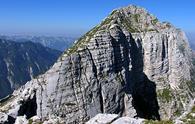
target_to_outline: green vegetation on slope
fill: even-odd
[[[190,113],[188,113],[185,119],[182,119],[182,121],[186,124],[195,124],[195,116],[194,117],[195,114],[195,106],[192,107],[194,108],[192,108]],[[193,113],[194,115],[192,115]]]
[[[156,18],[152,20],[152,24],[155,25],[157,24],[158,20],[157,18]]]
[[[146,124],[173,124],[173,121],[169,120],[165,120],[157,121],[151,120],[147,120],[143,122]]]
[[[170,102],[172,98],[171,90],[167,88],[164,89],[157,92],[158,98],[166,102]]]

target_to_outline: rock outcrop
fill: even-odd
[[[58,60],[51,69],[44,74],[29,82],[25,86],[14,92],[12,96],[0,107],[0,110],[15,118],[18,116],[27,115],[27,120],[36,115],[43,120],[54,117],[59,117],[69,123],[84,123],[99,113],[104,113],[117,114],[120,116],[126,116],[157,120],[164,119],[175,119],[188,108],[188,105],[194,96],[192,68],[191,57],[191,51],[184,33],[181,30],[177,29],[169,23],[160,23],[157,18],[148,13],[145,9],[134,6],[129,6],[114,11],[100,24],[87,33],[76,42],[73,47],[66,51]],[[30,108],[34,108],[36,112],[32,114]]]
[[[99,114],[89,120],[86,124],[142,124],[144,123],[144,119],[138,119],[127,117],[120,117],[116,114]]]

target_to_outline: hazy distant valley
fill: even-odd
[[[71,46],[76,39],[76,38],[67,37],[37,36],[0,36],[0,68],[2,72],[0,74],[0,91],[1,89],[0,95],[0,99],[7,96],[11,94],[13,90],[14,90],[25,84],[28,81],[43,73],[49,69],[54,63],[58,58],[63,51]]]
[[[43,73],[49,69],[54,63],[60,55],[62,51],[60,51],[45,47],[39,43],[34,43],[29,41],[25,42],[15,42],[10,40],[0,39],[0,71],[1,69],[0,78],[0,99],[10,94],[14,90],[25,84],[28,81]]]

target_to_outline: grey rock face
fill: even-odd
[[[27,117],[28,119],[36,115],[44,120],[53,116],[63,118],[68,123],[83,123],[99,113],[114,113],[122,116],[139,117],[147,119],[168,119],[177,117],[179,112],[185,111],[187,105],[194,95],[194,91],[190,89],[188,84],[192,85],[191,78],[191,51],[183,32],[166,23],[161,23],[153,16],[143,9],[135,6],[130,6],[112,12],[102,23],[94,28],[78,40],[75,45],[64,53],[58,60],[53,67],[44,74],[29,82],[19,90],[15,91],[7,103],[0,108],[1,110],[15,118],[18,114],[23,115],[29,113],[29,110],[21,112],[21,107],[28,106],[36,106],[36,113]],[[27,104],[26,101],[31,101],[36,98],[36,104]]]

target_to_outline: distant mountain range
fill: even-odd
[[[6,39],[8,40],[12,40],[18,42],[22,42],[31,41],[37,43],[41,43],[43,46],[58,50],[63,51],[71,46],[76,39],[76,37],[59,37],[55,36],[57,37],[52,36],[54,37],[50,36],[0,36],[0,38]]]
[[[20,43],[7,40],[0,39],[0,98],[2,98],[9,94],[15,89],[16,89],[22,85],[23,85],[28,81],[40,74],[44,72],[56,61],[58,57],[61,53],[60,51],[45,47],[39,43],[27,42],[22,42]]]

